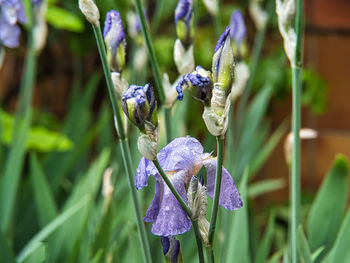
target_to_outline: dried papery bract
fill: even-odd
[[[296,36],[297,38],[293,23],[295,15],[295,0],[276,0],[276,12],[278,16],[278,22],[279,30],[284,41],[284,48],[291,65],[294,66],[295,62]]]
[[[289,165],[291,163],[293,148],[293,143],[294,139],[293,134],[291,131],[287,136],[284,143],[284,152],[286,161]],[[311,139],[316,139],[318,135],[317,131],[314,130],[309,128],[302,128],[299,133],[300,139],[304,140]]]
[[[85,16],[88,21],[93,25],[95,26],[99,26],[100,13],[96,5],[93,0],[79,0],[79,7],[81,11]]]

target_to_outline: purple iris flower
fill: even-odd
[[[188,136],[175,139],[161,150],[157,156],[161,166],[182,198],[187,204],[187,191],[191,178],[197,174],[203,165],[207,171],[207,193],[213,199],[216,173],[216,158],[211,157],[209,153],[203,153],[203,148],[199,141],[194,138]],[[181,234],[190,230],[191,226],[191,222],[186,213],[170,190],[162,179],[152,161],[142,158],[137,169],[135,180],[135,185],[138,190],[148,185],[147,179],[151,175],[156,179],[155,188],[155,193],[153,201],[148,209],[144,218],[145,222],[153,222],[152,233],[159,236],[173,236]],[[222,170],[222,178],[219,205],[228,210],[233,210],[238,209],[243,205],[237,189],[231,176],[224,167]]]
[[[23,24],[27,21],[26,17],[23,2],[19,0],[0,0],[0,43],[5,46],[12,48],[17,47],[19,44],[20,29],[16,22]]]
[[[230,36],[235,42],[237,46],[240,46],[246,34],[246,29],[243,16],[241,12],[238,10],[237,10],[232,13],[232,14],[230,22],[230,28],[231,28],[230,32]]]

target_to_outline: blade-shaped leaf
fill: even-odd
[[[30,251],[29,250],[26,256],[20,263],[40,263],[44,261],[45,259],[45,248],[46,250],[44,243],[40,242],[39,242],[32,246],[32,247]]]
[[[349,247],[350,241],[350,210],[348,210],[346,217],[345,217],[338,234],[337,238],[333,247],[329,253],[330,253],[328,258],[327,256],[327,263],[350,262],[350,251]]]
[[[38,161],[36,156],[33,152],[30,157],[31,179],[33,190],[34,195],[36,203],[36,207],[38,212],[38,216],[41,226],[45,225],[55,218],[57,215],[57,209],[52,192]]]
[[[310,249],[302,227],[303,226],[299,225],[297,235],[297,247],[298,251],[303,263],[312,263],[312,257]]]
[[[3,262],[10,263],[14,263],[16,262],[14,257],[13,253],[9,247],[1,230],[0,231],[0,250],[1,260],[3,260]]]
[[[227,251],[226,262],[238,262],[247,263],[251,262],[250,258],[249,249],[249,240],[248,217],[248,212],[247,189],[247,184],[249,169],[246,167],[239,189],[243,203],[243,207],[238,210],[233,212],[234,214],[233,222],[227,242],[228,242]]]
[[[325,250],[320,255],[319,260],[327,252],[332,245],[335,239],[345,211],[347,201],[348,189],[348,162],[344,156],[338,155],[335,160],[331,169],[323,183],[312,205],[308,219],[307,226],[311,252],[322,246],[325,246]]]
[[[13,141],[8,158],[6,162],[5,172],[2,178],[0,188],[0,218],[1,228],[4,232],[7,229],[13,210],[17,190],[20,179],[20,176],[25,155],[25,147],[30,125],[31,119],[31,110],[25,114],[22,123],[19,119],[18,131],[15,140]]]
[[[270,216],[269,218],[268,225],[263,238],[260,242],[256,253],[255,259],[255,263],[262,263],[266,262],[267,258],[269,254],[273,236],[274,232],[275,222],[275,212],[273,211]]]
[[[20,252],[17,259],[19,261],[21,261],[26,258],[29,253],[29,252],[33,250],[33,247],[37,246],[37,244],[43,241],[50,235],[58,228],[66,222],[81,209],[87,204],[90,199],[86,196],[80,200],[68,209],[66,210],[58,216],[46,226],[35,235],[26,245]]]
[[[256,197],[270,192],[279,190],[283,188],[286,184],[284,179],[282,178],[278,178],[276,179],[271,179],[261,180],[250,185],[248,192],[248,196],[251,198],[255,198]]]

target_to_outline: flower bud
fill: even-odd
[[[176,88],[178,95],[178,100],[183,100],[183,90],[188,87],[191,94],[193,98],[200,101],[206,105],[209,105],[212,94],[212,83],[210,75],[210,72],[205,70],[201,67],[197,66],[195,71],[189,74],[186,74],[178,84]]]
[[[128,82],[123,78],[121,76],[120,72],[111,72],[111,75],[113,83],[118,99],[121,99],[122,95],[123,94],[126,89],[127,91],[128,86]]]
[[[156,128],[158,124],[157,113],[157,104],[154,95],[152,87],[149,83],[144,86],[140,86],[132,85],[126,90],[124,92],[122,96],[122,107],[124,112],[131,122],[138,126],[142,132],[146,132],[145,122],[153,124]]]
[[[220,90],[224,91],[226,96],[230,93],[231,87],[233,82],[234,72],[234,58],[232,49],[231,45],[231,41],[229,36],[230,32],[230,28],[231,27],[227,26],[224,32],[221,36],[217,43],[214,53],[212,67],[214,85],[216,85]]]
[[[236,76],[235,81],[233,84],[230,96],[231,101],[234,102],[242,93],[243,92],[250,75],[250,73],[249,68],[245,62],[241,61],[236,64],[235,70],[235,74]]]
[[[181,75],[187,74],[193,71],[194,69],[195,62],[194,61],[193,49],[193,45],[190,45],[188,49],[186,51],[185,48],[179,39],[178,38],[175,42],[174,49],[174,60],[177,67],[178,71]]]
[[[178,263],[183,262],[181,250],[180,245],[180,243],[175,237],[171,236],[167,237],[162,236],[161,239],[161,241],[163,249],[163,253],[166,259],[166,263]]]
[[[112,71],[120,72],[125,64],[125,51],[126,43],[125,36],[121,19],[119,12],[114,10],[110,10],[106,15],[104,30],[104,38],[107,48],[107,55],[108,61]]]
[[[259,30],[263,29],[266,25],[268,19],[268,15],[266,11],[262,9],[259,3],[259,0],[254,0],[249,2],[249,12],[252,19],[257,29]]]
[[[193,17],[193,13],[192,0],[179,0],[177,6],[175,10],[175,19],[177,36],[185,46],[191,45],[194,35]]]
[[[86,18],[92,25],[97,26],[99,25],[99,21],[100,17],[99,11],[96,5],[93,0],[79,0],[79,7],[82,12],[85,16]]]
[[[233,51],[235,55],[240,54],[241,56],[243,52],[242,45],[243,41],[246,35],[246,29],[243,16],[241,12],[237,10],[232,13],[232,14],[230,22],[230,35],[232,47]]]

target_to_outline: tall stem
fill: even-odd
[[[148,49],[149,57],[154,77],[156,85],[156,89],[161,103],[162,105],[164,103],[166,98],[164,93],[159,66],[158,63],[155,53],[150,33],[148,29],[145,17],[141,3],[141,0],[135,0],[135,6],[141,22],[141,27],[146,43]],[[170,114],[168,114],[166,109],[164,107],[164,114],[165,120],[166,132],[170,132],[171,131],[170,120]],[[172,137],[168,134],[166,135],[167,139],[167,143],[169,143]]]
[[[204,259],[202,245],[198,222],[192,218],[192,214],[191,210],[187,205],[175,188],[166,174],[160,165],[158,161],[159,160],[154,160],[153,162],[161,176],[175,197],[190,219],[193,227],[196,239],[198,251],[199,261],[204,263]]]
[[[224,142],[224,138],[216,137],[217,143],[217,158],[216,177],[215,182],[214,197],[212,210],[209,229],[208,240],[208,245],[209,247],[213,245],[215,230],[217,215],[219,202],[221,185],[222,172],[223,154]],[[211,248],[211,253],[213,253],[212,249]],[[212,254],[211,256],[213,258],[214,258]]]
[[[300,138],[299,134],[301,121],[301,107],[300,105],[301,89],[302,54],[303,44],[303,0],[297,0],[295,27],[297,37],[294,62],[292,65],[292,79],[293,93],[292,118],[293,142],[292,168],[291,183],[291,204],[292,208],[291,219],[291,239],[292,261],[294,263],[298,263],[297,246],[297,229],[300,222],[300,205],[301,201],[300,170],[300,164],[301,160],[300,151]]]
[[[122,156],[124,166],[126,174],[128,179],[129,189],[131,193],[134,207],[134,211],[136,216],[139,233],[140,240],[145,262],[152,262],[149,245],[145,228],[144,223],[143,225],[140,209],[140,205],[137,196],[135,187],[133,185],[132,164],[129,146],[125,134],[121,114],[120,114],[118,102],[116,96],[109,66],[107,59],[105,48],[103,41],[101,30],[99,25],[95,27],[93,24],[93,29],[95,36],[101,60],[108,89],[108,91],[113,111],[116,129],[120,140],[119,144]]]

